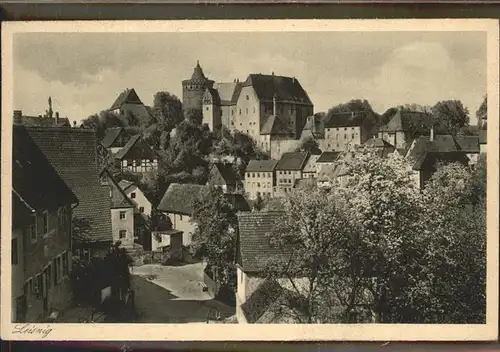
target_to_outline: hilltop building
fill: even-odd
[[[320,149],[324,151],[342,151],[348,149],[354,149],[363,144],[375,134],[376,122],[366,113],[362,111],[357,112],[352,112],[340,113],[332,115],[324,122],[324,139],[318,140]]]
[[[278,159],[282,153],[293,150],[300,145],[300,139],[307,117],[313,115],[313,104],[298,80],[294,77],[287,77],[275,75],[250,74],[245,81],[241,83],[237,78],[231,82],[214,83],[205,76],[198,62],[191,78],[182,82],[183,90],[183,106],[184,110],[193,109],[202,111],[203,117],[203,122],[213,130],[223,125],[232,131],[238,130],[251,136],[257,143],[260,148],[270,154],[272,158]]]
[[[253,200],[260,196],[265,199],[274,198],[274,191],[276,184],[276,174],[275,170],[278,160],[250,160],[245,171],[245,191],[249,198]]]
[[[183,98],[182,101],[184,110],[195,110],[202,111],[203,103],[203,97],[205,92],[207,88],[213,88],[214,81],[210,80],[205,76],[201,67],[198,60],[191,77],[192,78],[182,81]]]
[[[121,92],[115,101],[109,109],[109,111],[117,115],[121,119],[129,122],[134,121],[141,122],[144,124],[152,119],[152,114],[150,108],[147,106],[145,106],[139,97],[134,88],[124,90],[122,93]]]
[[[422,133],[427,133],[431,126],[431,120],[426,112],[414,111],[406,111],[398,110],[388,123],[385,125],[380,127],[378,133],[378,137],[388,142],[397,149],[405,149],[412,141],[414,137],[412,134],[412,129],[418,130]]]

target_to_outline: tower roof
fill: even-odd
[[[201,67],[199,63],[199,61],[197,61],[197,65],[195,66],[191,80],[206,80],[206,78]]]

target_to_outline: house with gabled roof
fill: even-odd
[[[185,184],[171,183],[168,188],[156,209],[169,217],[173,229],[178,230],[183,232],[183,239],[182,244],[186,246],[192,243],[192,236],[195,230],[195,224],[191,222],[191,218],[194,211],[194,205],[196,200],[201,198],[209,193],[209,186],[205,185],[191,184]],[[224,194],[224,196],[236,212],[243,211],[250,211],[250,206],[242,194]]]
[[[111,224],[111,203],[108,186],[100,183],[97,153],[98,140],[95,131],[87,129],[73,128],[71,129],[26,127],[29,135],[46,157],[49,162],[63,180],[80,201],[73,211],[73,222],[77,225],[73,233],[72,249],[74,254],[84,259],[94,256],[104,256],[113,242]]]
[[[147,124],[152,118],[151,110],[146,106],[143,103],[136,92],[134,88],[124,90],[122,93],[121,92],[109,109],[109,111],[119,116],[122,120],[131,121],[139,121],[143,124]]]
[[[54,117],[43,115],[33,116],[23,115],[22,110],[14,110],[13,117],[13,123],[16,125],[20,125],[42,127],[63,127],[70,128],[71,126],[69,119],[66,117],[60,117],[59,112],[55,112],[55,116]]]
[[[304,178],[303,171],[306,164],[309,159],[310,155],[308,152],[289,152],[283,154],[276,167],[276,188],[275,193],[278,195],[282,195],[285,193],[290,192],[295,185],[297,180]]]
[[[316,161],[317,172],[318,176],[319,174],[323,168],[324,167],[330,165],[335,165],[339,156],[342,153],[338,151],[324,151],[319,157]]]
[[[210,185],[220,187],[224,193],[242,193],[244,190],[243,183],[239,174],[236,170],[235,165],[231,163],[223,162],[224,163],[217,162],[213,163],[210,169],[208,177],[207,185]]]
[[[364,111],[358,111],[356,112],[346,112],[333,114],[328,117],[324,124],[324,128],[325,132],[323,140],[319,140],[320,149],[324,151],[342,151],[350,148],[354,148],[363,144],[374,135],[376,123],[371,115],[370,115]]]
[[[391,154],[395,152],[396,150],[395,146],[394,146],[385,140],[381,138],[372,138],[368,140],[367,140],[365,144],[365,147],[370,148],[370,149],[375,151],[377,155],[383,158],[384,158]]]
[[[144,139],[140,133],[130,138],[123,148],[113,155],[122,172],[125,171],[133,173],[145,173],[157,170],[159,157],[157,153],[153,149]]]
[[[264,199],[274,198],[274,191],[276,184],[276,172],[275,170],[278,160],[269,159],[271,160],[250,160],[245,170],[245,192],[249,198],[253,200],[260,196]]]
[[[134,243],[135,231],[134,221],[135,205],[123,190],[115,179],[107,169],[103,169],[100,175],[106,174],[105,180],[109,188],[109,196],[111,200],[111,223],[112,227],[113,243],[120,242],[121,246],[126,247],[132,247]]]
[[[12,185],[12,226],[11,253],[12,275],[11,279],[12,299],[12,322],[37,322],[45,318],[54,310],[63,311],[71,304],[72,294],[69,276],[71,269],[72,228],[71,221],[73,209],[79,205],[79,199],[60,176],[24,126],[14,126],[13,132]]]
[[[304,167],[302,174],[303,174],[303,178],[316,178],[318,174],[317,171],[318,166],[317,165],[317,161],[320,157],[320,155],[310,155],[310,156]]]
[[[429,114],[418,111],[407,111],[399,109],[385,126],[380,126],[377,137],[385,140],[398,149],[405,148],[412,142],[413,135],[412,130],[413,130],[420,134],[426,134],[433,124]]]
[[[238,214],[237,251],[236,256],[237,278],[236,303],[236,316],[239,323],[289,323],[296,322],[296,312],[292,312],[288,309],[285,300],[293,298],[300,299],[297,293],[291,291],[289,279],[269,279],[266,274],[266,268],[269,263],[276,260],[286,260],[286,253],[272,245],[269,235],[282,216],[284,212],[260,211]]]
[[[456,142],[459,146],[459,150],[464,151],[472,164],[475,164],[478,160],[480,152],[480,136],[467,136],[457,135],[455,138]]]
[[[273,75],[250,74],[244,82],[237,80],[231,83],[212,83],[199,73],[195,83],[190,81],[183,82],[183,97],[188,102],[197,100],[197,92],[199,88],[203,88],[203,114],[205,123],[212,127],[220,124],[227,127],[233,131],[237,130],[247,134],[257,141],[259,147],[270,154],[272,158],[279,158],[283,152],[291,151],[300,145],[300,137],[308,116],[313,116],[313,104],[309,97],[297,78]],[[193,75],[197,72],[202,72],[198,65]]]
[[[413,141],[405,156],[413,163],[414,176],[416,184],[422,189],[440,164],[453,163],[459,163],[465,166],[472,162],[467,155],[467,150],[462,150],[460,146],[467,147],[467,143],[462,142],[462,144],[458,143],[456,138],[450,135],[438,135],[434,136],[434,132],[432,128],[430,137],[425,136],[421,136]]]
[[[101,144],[109,151],[114,154],[124,147],[129,140],[130,140],[131,136],[123,127],[113,127],[108,129],[107,129],[106,133],[102,140],[101,139]]]

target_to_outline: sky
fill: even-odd
[[[354,99],[367,99],[377,113],[382,113],[391,107],[403,104],[433,105],[440,100],[459,99],[469,110],[472,124],[476,123],[475,112],[481,103],[487,90],[486,67],[486,32],[258,32],[219,33],[213,32],[171,33],[20,33],[14,35],[14,109],[22,110],[25,115],[42,115],[48,107],[48,97],[52,96],[53,110],[75,122],[110,107],[118,95],[126,88],[134,88],[145,105],[152,105],[154,93],[166,90],[182,99],[182,80],[190,78],[198,59],[206,76],[217,82],[231,82],[236,78],[243,82],[250,73],[272,74],[296,77],[313,101],[315,112],[327,111],[330,107]]]

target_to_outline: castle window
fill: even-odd
[[[249,100],[249,95],[246,95],[246,100]]]
[[[206,107],[207,112],[209,109],[209,107]]]
[[[351,139],[354,139],[354,134],[352,134],[351,137]]]
[[[239,109],[239,113],[241,116],[241,109]],[[240,123],[240,125],[241,125],[241,124]]]
[[[246,108],[246,114],[248,114],[248,108]]]
[[[253,108],[253,112],[255,115],[256,111],[255,107],[253,107]]]
[[[347,135],[344,135],[344,139],[347,139]]]

